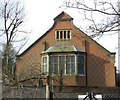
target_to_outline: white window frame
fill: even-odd
[[[63,75],[78,75],[78,76],[85,76],[85,74],[86,72],[85,72],[85,66],[87,65],[85,63],[86,63],[86,58],[85,55],[82,55],[82,54],[54,54],[54,55],[45,55],[45,56],[42,56],[42,73],[44,71],[43,65],[45,64],[43,63],[43,59],[45,57],[47,58],[47,63],[46,64],[47,64],[47,70],[46,73],[48,73],[48,74],[52,74],[52,73],[50,73],[50,56],[58,56],[58,72],[56,73],[57,74],[57,73],[60,74],[60,70],[59,70],[60,69],[60,65],[59,65],[60,63],[59,63],[59,56],[64,56],[65,57],[65,66],[64,66],[64,72]],[[75,69],[74,70],[76,71],[74,73],[69,73],[68,74],[66,73],[66,67],[67,67],[66,56],[74,56],[75,57],[75,60],[74,61],[75,61]],[[80,74],[78,73],[78,68],[79,66],[78,66],[78,56],[83,56],[84,57],[84,74]],[[70,67],[71,68],[71,67]],[[71,69],[70,70],[71,70]],[[54,73],[55,74],[55,73]]]
[[[71,73],[71,66],[70,67],[70,73],[68,74],[67,73],[67,71],[65,71],[65,75],[70,75],[75,75],[76,73],[76,59],[75,61],[76,57],[76,56],[77,55],[73,54],[68,55],[70,54],[66,55],[67,56],[74,56],[74,62],[75,67],[74,71],[75,71],[74,73]],[[67,62],[66,62],[65,69],[68,69],[66,67],[67,67],[66,64],[67,66]],[[74,63],[72,62],[70,62],[70,64]]]
[[[42,64],[41,62],[42,66],[42,72],[46,74],[49,72],[49,67],[48,69],[49,63],[48,62],[49,58],[47,54],[46,56],[42,56],[42,62],[41,60]],[[43,58],[46,58],[46,63],[45,63],[43,63]],[[44,71],[45,67],[44,69],[45,64],[46,64],[46,68],[47,66],[46,71]]]
[[[71,39],[71,30],[57,30],[55,31],[55,38],[56,40],[70,40]],[[62,35],[61,35],[61,32],[62,32]],[[69,37],[68,37],[68,34],[69,34]],[[66,32],[66,33],[63,33]],[[69,33],[68,33],[69,32]]]
[[[76,75],[78,73],[76,72],[77,70],[76,66],[77,68],[76,63],[76,54],[69,54],[61,55],[57,54],[59,55],[49,55],[52,56],[57,56],[58,58],[58,74],[60,74],[60,69],[59,71],[60,67],[59,63],[60,64],[59,62],[59,58],[60,56],[64,56],[65,58],[64,73],[62,74],[66,75]],[[66,64],[67,66],[66,57],[68,56],[74,56],[75,60],[74,58],[75,70],[74,68],[75,72],[74,73],[70,73],[68,74],[66,72]],[[70,69],[71,71],[71,66]],[[50,67],[50,66],[49,65],[49,67]]]

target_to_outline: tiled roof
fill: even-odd
[[[69,20],[70,21],[74,19],[69,15],[63,11],[64,12],[60,13],[57,17],[54,18],[55,23],[57,21],[65,21]]]
[[[45,51],[42,53],[53,53],[58,52],[56,53],[63,52],[85,52],[85,51],[73,45],[71,46],[54,46],[50,47]]]

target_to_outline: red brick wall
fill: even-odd
[[[89,37],[82,32],[73,25],[72,21],[63,21],[61,22],[57,22],[49,32],[45,35],[23,54],[19,60],[17,60],[17,73],[18,77],[26,74],[25,70],[29,69],[29,76],[34,75],[33,73],[35,73],[35,75],[38,75],[41,65],[41,53],[43,50],[43,43],[46,42],[47,42],[50,48],[50,46],[61,45],[74,45],[86,51],[87,53],[87,61],[86,68],[87,78],[86,80],[86,76],[79,76],[81,77],[75,76],[69,76],[65,77],[64,84],[66,84],[68,86],[77,86],[77,85],[81,86],[85,86],[86,84],[89,86],[107,86],[114,87],[115,85],[115,79],[114,66],[115,65],[110,62],[110,53],[94,41]],[[55,30],[57,30],[58,29],[70,29],[72,32],[72,36],[71,40],[67,41],[59,41],[55,40]],[[30,63],[34,63],[31,61],[35,58],[34,57],[36,57],[35,64],[36,62],[36,65],[32,64],[34,65],[30,66]],[[29,63],[26,67],[26,64],[27,62],[23,64],[28,58]],[[33,58],[29,62],[29,57],[30,57],[33,56]],[[30,71],[34,71],[32,72],[30,72]]]

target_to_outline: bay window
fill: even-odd
[[[69,54],[64,54],[60,55],[60,54],[49,55],[49,61],[47,61],[47,57],[43,57],[42,63],[43,63],[42,65],[44,73],[45,72],[47,72],[47,67],[49,67],[48,70],[49,68],[49,73],[52,74],[52,73],[56,74],[60,74],[61,72],[65,75],[73,74],[84,75],[85,75],[85,55],[77,54],[73,54],[67,53]]]

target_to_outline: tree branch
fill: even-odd
[[[91,26],[90,24],[89,29],[93,34],[94,36],[98,36],[108,32],[115,32],[120,30],[119,28],[118,30],[118,26],[120,26],[119,22],[120,23],[119,17],[120,19],[120,14],[119,10],[118,5],[114,6],[116,5],[111,2],[112,1],[107,2],[109,1],[104,1],[94,0],[90,2],[92,4],[88,4],[88,2],[86,2],[83,0],[84,1],[80,0],[65,0],[64,5],[66,6],[64,7],[77,9],[84,12],[85,20],[87,20],[91,22]],[[96,15],[96,12],[102,14],[103,19],[101,18],[99,18],[103,20],[96,21],[95,18],[96,17],[93,17],[94,12]],[[87,14],[91,15],[90,17],[88,16],[87,15]],[[118,3],[117,1],[116,4]],[[103,17],[104,16],[106,17]]]

